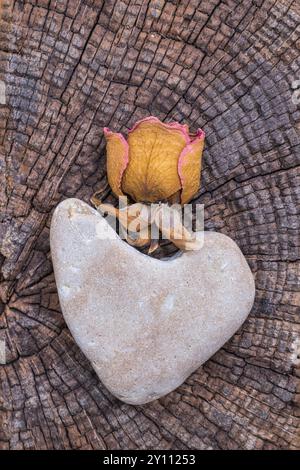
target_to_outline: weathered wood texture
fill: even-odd
[[[0,60],[1,80],[6,83],[6,104],[0,105],[1,121],[0,197],[1,202],[0,249],[1,280],[0,323],[2,339],[6,338],[7,364],[1,367],[0,398],[0,443],[2,448],[69,449],[123,449],[127,448],[170,449],[279,449],[299,448],[299,378],[300,242],[299,238],[300,160],[300,107],[292,84],[300,79],[299,40],[300,9],[299,0],[122,1],[78,0],[4,0],[1,7]],[[106,125],[125,132],[136,120],[150,114],[165,120],[176,120],[204,128],[207,135],[199,202],[205,203],[205,229],[221,231],[234,239],[247,257],[256,279],[257,296],[252,313],[241,329],[221,350],[178,389],[159,401],[138,408],[123,404],[111,396],[98,380],[90,365],[72,339],[60,311],[49,251],[49,225],[53,209],[62,198],[74,196],[88,201],[94,191],[105,185],[105,154],[102,128]],[[108,190],[104,190],[105,199],[112,200]]]

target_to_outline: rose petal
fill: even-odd
[[[200,128],[194,140],[184,148],[180,156],[178,164],[178,171],[180,178],[182,187],[181,198],[181,204],[184,204],[191,200],[194,195],[196,194],[199,189],[200,185],[201,159],[204,146],[204,142],[205,134]]]
[[[128,164],[128,145],[123,135],[119,133],[115,133],[111,132],[108,128],[104,128],[104,133],[107,143],[106,147],[107,151],[107,171],[108,181],[111,188],[113,192],[116,196],[124,196],[121,187],[121,183],[123,174]]]
[[[186,129],[183,132],[183,125],[180,129],[172,125],[162,123],[157,119],[152,117],[143,120],[136,124],[128,136],[129,152],[129,162],[123,176],[122,185],[122,190],[131,196],[135,201],[153,202],[165,200],[181,188],[181,184],[178,172],[178,160],[181,153],[187,144]]]
[[[145,122],[159,124],[166,129],[167,129],[171,130],[176,129],[181,132],[184,137],[186,141],[186,143],[190,143],[189,128],[187,124],[181,124],[177,122],[164,123],[157,118],[153,116],[149,116],[149,117],[144,118],[136,122],[133,127],[129,131],[129,133],[133,132],[140,125]]]

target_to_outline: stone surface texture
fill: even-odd
[[[226,236],[213,232],[199,232],[203,245],[201,250],[183,253],[173,259],[158,260],[141,253],[119,238],[114,230],[98,212],[79,199],[68,199],[59,204],[53,215],[50,234],[52,258],[61,306],[66,321],[76,341],[91,362],[100,379],[112,393],[125,402],[133,404],[143,404],[161,397],[177,387],[232,336],[248,315],[253,304],[255,291],[253,276],[240,250],[234,242]]]

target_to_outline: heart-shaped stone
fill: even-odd
[[[221,347],[243,323],[253,304],[255,289],[252,275],[244,257],[235,243],[229,237],[213,232],[202,232],[204,243],[199,251],[187,252],[168,260],[157,260],[141,253],[123,241],[96,210],[77,199],[67,199],[58,205],[54,213],[51,226],[51,249],[60,302],[65,319],[78,345],[91,362],[100,379],[113,394],[127,403],[142,404],[156,399],[168,393],[177,387],[194,371]]]

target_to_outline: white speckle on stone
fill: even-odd
[[[227,267],[228,265],[228,261],[225,261],[221,266],[220,270],[223,272]]]
[[[99,377],[111,392],[124,401],[134,404],[143,404],[163,396],[176,388],[195,370],[217,351],[239,328],[251,310],[255,293],[253,277],[244,257],[238,247],[229,237],[213,232],[202,233],[204,242],[202,249],[192,252],[187,252],[168,261],[161,261],[142,254],[119,238],[103,217],[88,205],[76,199],[68,199],[59,204],[53,215],[50,237],[55,276],[64,317],[76,341],[93,365]],[[299,348],[295,344],[295,358]]]
[[[173,293],[169,293],[162,302],[161,307],[161,312],[165,314],[172,312],[174,306],[175,298],[174,294]]]
[[[70,271],[74,274],[78,273],[80,272],[80,268],[76,266],[71,266],[73,265],[69,266],[68,270],[69,268],[69,272]]]
[[[59,295],[64,299],[65,299],[71,294],[71,290],[70,286],[66,285],[62,285],[58,288],[59,292]]]

